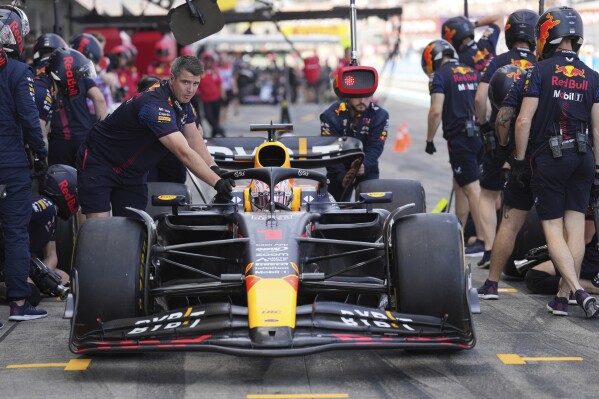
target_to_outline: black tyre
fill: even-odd
[[[426,212],[426,204],[424,188],[420,182],[416,180],[406,179],[378,179],[374,180],[369,180],[361,182],[356,188],[356,200],[359,199],[359,194],[367,192],[393,192],[393,201],[389,203],[376,204],[376,207],[392,211],[403,205],[411,203],[415,203],[415,207],[404,211],[402,215]]]
[[[153,206],[151,202],[152,195],[184,195],[186,198],[186,203],[190,204],[192,200],[191,191],[185,184],[168,182],[148,182],[148,203],[145,211],[153,218],[162,213],[169,213],[172,211],[171,207]]]
[[[504,268],[504,274],[511,277],[524,278],[524,275],[520,274],[515,267],[514,262],[516,260],[521,260],[525,258],[526,254],[529,250],[546,244],[546,240],[544,234],[541,223],[536,212],[534,206],[528,213],[527,217],[523,226],[519,232],[516,238],[514,249],[511,256],[506,264]]]
[[[58,260],[58,268],[70,274],[71,270],[71,265],[77,232],[76,223],[76,215],[65,221],[61,218],[57,218],[57,222],[55,235],[57,256]]]
[[[76,335],[80,335],[98,328],[97,318],[103,321],[133,317],[141,314],[143,310],[142,293],[143,286],[140,282],[144,280],[147,242],[147,235],[145,227],[140,221],[122,217],[89,219],[83,224],[78,235],[74,256],[72,281],[74,282],[75,310],[73,321]]]
[[[462,330],[467,336],[472,334],[471,314],[468,302],[467,277],[464,259],[462,234],[459,221],[454,214],[442,213],[410,215],[397,220],[393,227],[392,242],[392,282],[396,290],[398,312],[442,317],[447,314],[449,323]]]

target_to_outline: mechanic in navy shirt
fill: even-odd
[[[215,188],[219,196],[224,199],[231,199],[233,182],[219,177],[210,167],[214,162],[205,145],[201,131],[197,128],[192,108],[189,102],[195,93],[203,70],[201,62],[194,56],[183,56],[176,59],[171,66],[171,76],[159,85],[136,95],[120,106],[104,120],[94,125],[77,156],[79,199],[83,213],[90,217],[108,217],[112,209],[113,216],[133,215],[124,208],[145,209],[147,202],[147,190],[146,177],[149,169],[158,163],[169,151],[175,154],[193,174]]]
[[[0,8],[0,28],[2,32],[0,39],[0,90],[3,94],[0,99],[0,186],[0,222],[5,244],[4,254],[5,262],[4,272],[10,311],[9,320],[30,320],[48,316],[46,311],[32,307],[26,300],[31,291],[27,281],[30,260],[28,228],[31,216],[32,181],[29,161],[25,148],[26,144],[35,155],[34,170],[41,175],[45,172],[47,152],[39,123],[39,116],[34,102],[33,72],[30,67],[18,60],[23,52],[23,27],[21,17],[12,9]]]
[[[508,261],[512,254],[517,236],[526,220],[528,212],[533,207],[533,197],[530,186],[531,171],[530,166],[530,151],[526,151],[526,161],[519,176],[509,174],[503,190],[503,203],[502,218],[492,247],[488,277],[483,285],[478,290],[478,297],[484,299],[498,299],[498,283],[505,265]],[[526,71],[515,65],[506,65],[496,71],[489,82],[489,97],[493,106],[499,108],[496,120],[496,129],[498,142],[495,152],[498,158],[507,159],[514,149],[514,123],[521,106],[523,90],[526,79]]]
[[[362,98],[350,98],[335,102],[320,115],[322,136],[356,137],[362,142],[365,155],[363,162],[358,169],[359,159],[350,164],[340,164],[327,167],[327,176],[330,182],[328,188],[329,192],[338,201],[342,202],[349,201],[351,197],[352,189],[346,189],[356,175],[354,186],[363,181],[377,179],[379,178],[378,160],[382,153],[387,138],[389,125],[389,116],[388,112],[376,104],[372,102],[372,96]]]
[[[431,96],[431,104],[428,115],[426,147],[425,151],[431,155],[436,151],[433,140],[439,126],[443,121],[443,136],[447,142],[451,167],[453,172],[453,184],[456,195],[456,214],[464,227],[468,217],[468,205],[470,209],[477,234],[480,234],[478,205],[480,192],[479,179],[479,166],[482,155],[482,141],[478,130],[475,125],[475,115],[474,102],[479,80],[479,75],[474,69],[459,62],[455,49],[446,40],[435,40],[425,47],[422,57],[422,69],[430,78],[429,89]]]
[[[536,60],[533,52],[536,46],[534,32],[534,28],[538,18],[538,14],[530,10],[520,9],[509,15],[505,28],[506,45],[510,50],[491,59],[483,70],[475,101],[477,119],[479,123],[485,149],[483,159],[480,183],[481,191],[479,206],[484,247],[484,255],[477,265],[482,268],[489,265],[497,224],[496,204],[503,184],[502,173],[506,158],[495,152],[497,139],[494,130],[495,121],[498,109],[492,106],[490,117],[487,121],[487,106],[489,90],[489,81],[497,69],[507,65],[514,65],[526,69],[535,64]]]
[[[94,80],[94,76],[76,80],[76,85],[71,85],[72,79],[62,79],[57,82],[57,88],[54,93],[48,138],[48,148],[49,152],[48,161],[49,165],[56,164],[65,164],[71,166],[75,166],[75,156],[79,147],[95,122],[92,118],[86,101],[87,97],[92,101],[95,111],[93,118],[103,119],[107,115],[106,103],[103,95]],[[55,76],[66,76],[68,72],[68,65],[73,56],[62,52],[63,56],[53,62],[49,58],[45,73],[56,82]],[[47,84],[48,80],[44,79],[39,82]],[[79,51],[73,49],[67,51]]]
[[[454,47],[459,55],[459,61],[464,64],[473,68],[480,73],[488,63],[496,55],[496,47],[500,33],[500,27],[497,25],[502,18],[499,14],[482,18],[473,23],[463,16],[453,17],[444,22],[441,29],[441,36]],[[488,26],[478,41],[475,41],[474,29],[481,26]]]
[[[525,82],[522,107],[517,120],[515,136],[516,152],[511,171],[516,173],[524,160],[530,137],[533,157],[533,173],[531,185],[535,200],[536,209],[544,231],[550,255],[562,277],[558,294],[546,307],[556,315],[567,314],[569,290],[574,292],[577,303],[582,307],[588,318],[599,315],[596,299],[589,295],[581,286],[578,278],[584,251],[584,218],[593,182],[599,183],[595,176],[599,174],[599,166],[593,167],[599,154],[599,75],[579,59],[577,53],[583,41],[583,24],[580,15],[570,7],[556,7],[548,10],[541,16],[536,26],[538,66],[529,71]]]

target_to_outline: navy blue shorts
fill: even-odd
[[[524,169],[522,179],[523,186],[515,181],[513,177],[509,174],[504,188],[503,189],[503,203],[506,207],[520,210],[529,211],[534,204],[534,197],[530,186],[531,174],[530,161],[527,157],[527,163]]]
[[[70,140],[66,140],[49,137],[48,148],[48,165],[59,164],[63,164],[75,167],[78,149],[85,140],[85,136],[80,137],[78,136],[73,136]]]
[[[145,176],[134,178],[123,178],[114,172],[110,167],[103,164],[83,146],[77,158],[77,170],[79,202],[84,214],[105,212],[112,211],[112,216],[124,216],[135,217],[136,214],[125,209],[126,207],[130,207],[143,210],[147,207],[148,191]]]
[[[490,157],[492,153],[484,152],[480,180],[480,187],[491,191],[501,191],[505,182],[504,177],[503,165],[505,164],[505,161]]]
[[[585,153],[578,153],[575,148],[562,150],[563,156],[559,158],[553,158],[547,149],[541,150],[535,155],[533,175],[531,179],[531,188],[535,198],[536,209],[540,220],[550,220],[563,217],[565,209],[583,213],[586,213],[595,172],[593,152],[589,150]]]
[[[480,164],[482,160],[483,150],[483,144],[480,137],[467,137],[464,132],[450,138],[447,143],[449,155],[449,159],[452,169],[454,178],[460,187],[467,185],[480,179]]]

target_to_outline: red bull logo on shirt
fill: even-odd
[[[533,66],[533,65],[529,60],[525,59],[520,59],[516,60],[512,59],[511,62],[512,65],[517,66],[524,69],[527,69]]]
[[[488,57],[490,53],[489,52],[487,49],[482,49],[484,50],[478,50],[476,53],[472,58],[475,63],[480,62],[484,60]]]
[[[522,73],[520,70],[516,70],[518,71],[511,72],[507,74],[506,73],[506,77],[513,79],[514,81],[518,80]]]
[[[585,73],[584,69],[579,69],[571,65],[559,66],[561,65],[556,65],[556,69],[555,73],[561,73],[568,77],[580,77],[585,78]]]

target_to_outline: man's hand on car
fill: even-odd
[[[226,200],[232,200],[232,192],[235,185],[235,181],[231,179],[222,179],[218,180],[214,186],[214,188],[217,192],[217,195]]]

